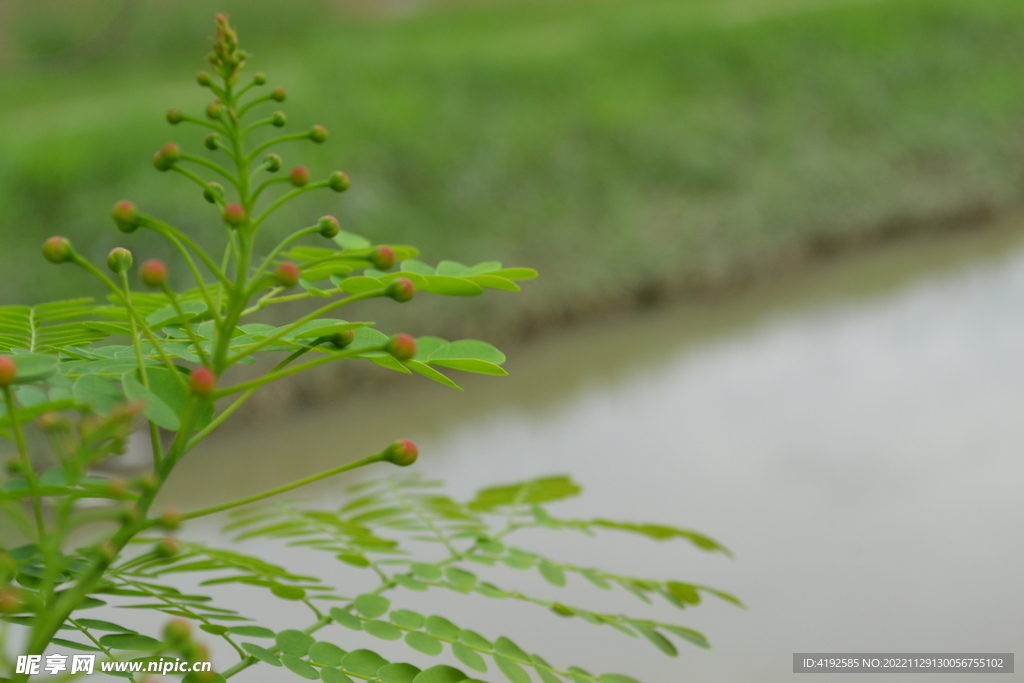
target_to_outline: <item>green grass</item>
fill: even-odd
[[[695,271],[720,270],[766,257],[816,236],[867,230],[896,218],[943,214],[980,201],[1000,206],[1018,201],[1024,167],[1024,4],[1016,0],[902,0],[855,2],[736,0],[726,3],[651,0],[515,2],[436,9],[409,16],[298,15],[276,24],[265,20],[280,3],[236,3],[234,18],[257,54],[251,65],[288,89],[291,130],[322,121],[332,132],[328,145],[286,147],[285,163],[305,163],[319,173],[343,167],[355,180],[348,195],[309,197],[271,228],[280,233],[326,211],[337,214],[346,228],[373,238],[418,244],[425,259],[491,260],[538,267],[544,276],[523,296],[480,302],[478,314],[508,320],[527,309],[550,309]],[[158,175],[149,162],[150,153],[169,138],[201,150],[201,130],[167,126],[162,115],[171,106],[200,111],[204,93],[190,83],[201,62],[209,3],[196,1],[176,20],[150,12],[107,55],[82,67],[28,54],[5,77],[5,97],[0,99],[0,269],[7,273],[0,304],[97,289],[76,274],[38,259],[38,245],[50,234],[65,234],[96,259],[117,243],[134,248],[139,259],[164,252],[141,236],[120,236],[107,218],[110,205],[124,197],[177,223],[218,235],[216,217],[184,178]]]

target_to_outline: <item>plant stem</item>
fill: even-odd
[[[38,537],[41,543],[46,536],[45,527],[38,486],[17,409],[16,403],[10,386],[4,386],[2,390],[12,428],[20,455],[25,477],[29,484]]]

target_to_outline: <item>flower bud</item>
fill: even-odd
[[[116,203],[112,210],[112,217],[116,225],[120,231],[126,234],[133,232],[139,227],[139,218],[137,209],[133,203],[127,200],[123,200]]]
[[[289,288],[298,284],[301,274],[299,269],[294,263],[288,262],[284,262],[277,267],[274,275],[277,282],[281,287]]]
[[[374,267],[380,270],[388,270],[395,264],[395,253],[389,246],[380,246],[371,253],[369,260],[373,263]]]
[[[329,176],[328,185],[331,189],[337,192],[344,192],[349,188],[350,182],[348,175],[341,171],[335,171]]]
[[[287,94],[284,89],[279,87],[280,88],[276,88],[272,91],[270,96],[274,101],[281,102],[285,101]]]
[[[211,132],[205,136],[204,141],[204,145],[208,150],[214,151],[220,148],[219,139],[220,139],[219,135],[215,132]]]
[[[167,268],[163,261],[156,259],[150,259],[142,264],[139,271],[141,281],[147,286],[153,288],[158,288],[165,284],[167,279]]]
[[[15,382],[17,375],[17,368],[12,358],[6,355],[0,355],[0,388],[7,388]]]
[[[302,187],[308,184],[311,178],[309,170],[306,167],[298,166],[293,168],[289,176],[292,184],[297,187]]]
[[[415,288],[413,284],[409,279],[402,277],[391,281],[385,290],[385,295],[398,302],[403,303],[412,299],[415,293]]]
[[[224,207],[222,214],[223,220],[231,227],[236,228],[242,224],[246,218],[246,213],[244,208],[238,203],[233,203]]]
[[[177,125],[184,120],[184,116],[177,108],[171,108],[167,113],[166,118],[169,123],[173,125]]]
[[[67,238],[55,236],[46,240],[42,249],[43,256],[52,263],[58,264],[70,261],[72,257],[72,250],[70,242]]]
[[[323,126],[318,124],[318,125],[313,126],[309,134],[310,139],[315,143],[319,144],[326,141],[328,136],[328,130]]]
[[[273,153],[265,155],[264,162],[267,172],[274,173],[280,170],[282,166],[282,160],[279,155]]]
[[[107,541],[98,545],[95,550],[98,558],[103,562],[107,564],[112,563],[117,557],[118,552],[115,546],[111,542]]]
[[[253,77],[253,82],[257,85],[264,85],[267,80],[267,76],[261,72],[256,72]]]
[[[176,162],[180,160],[181,156],[181,152],[180,147],[177,143],[169,142],[162,147],[154,156],[154,166],[161,171],[166,171],[173,167]]]
[[[320,218],[318,223],[321,235],[327,238],[332,238],[340,232],[340,223],[334,216],[326,215]]]
[[[219,99],[211,102],[207,105],[205,111],[207,118],[214,120],[219,120],[223,113],[223,105]]]
[[[180,543],[177,539],[170,537],[165,537],[156,544],[153,549],[157,556],[166,559],[173,557],[180,552]]]
[[[285,126],[287,122],[287,118],[284,112],[278,111],[272,114],[271,118],[271,122],[274,127],[281,127]]]
[[[162,528],[171,531],[178,529],[180,527],[182,520],[181,514],[176,509],[168,509],[162,513],[159,519],[159,523]]]
[[[390,445],[385,452],[384,460],[388,461],[403,467],[411,465],[417,460],[418,454],[418,448],[412,441],[406,440],[399,440]]]
[[[118,274],[126,272],[130,269],[133,263],[133,258],[130,251],[122,247],[116,247],[109,252],[107,259],[108,268],[113,272]]]
[[[195,394],[201,397],[209,397],[214,391],[216,387],[217,381],[216,375],[208,368],[204,366],[200,366],[191,371],[188,382],[191,389]]]
[[[155,491],[159,484],[158,478],[151,472],[133,480],[131,484],[132,488],[138,490],[143,493],[149,493]]]
[[[197,74],[196,79],[198,84],[203,87],[207,87],[212,86],[213,82],[212,78],[209,73],[204,71]]]
[[[117,514],[117,518],[120,523],[124,525],[132,525],[138,521],[140,516],[138,508],[134,506],[118,510]]]
[[[181,618],[176,618],[168,622],[163,629],[163,641],[171,645],[175,645],[183,643],[189,640],[191,636],[191,626],[189,622]]]
[[[327,341],[331,344],[340,349],[342,349],[350,345],[355,339],[355,330],[346,330],[344,331],[330,336]]]
[[[0,614],[13,614],[21,611],[24,606],[22,591],[16,587],[11,585],[6,585],[0,589]]]
[[[391,337],[385,347],[385,349],[391,356],[400,361],[412,359],[415,355],[416,351],[416,343],[413,337],[405,333],[401,333]]]
[[[121,498],[128,490],[128,484],[123,479],[117,478],[110,478],[105,485],[105,492],[107,496],[117,499]]]
[[[217,202],[218,199],[223,199],[224,195],[224,190],[223,186],[216,182],[209,182],[203,192],[203,196],[206,201],[212,204]]]

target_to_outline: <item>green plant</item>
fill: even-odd
[[[287,123],[283,112],[246,122],[260,104],[285,100],[284,89],[244,99],[267,80],[261,73],[240,85],[240,74],[247,58],[226,18],[218,15],[211,74],[201,73],[197,82],[216,96],[202,119],[171,109],[167,121],[207,127],[206,149],[226,155],[234,170],[168,142],[153,157],[157,170],[175,172],[197,184],[223,224],[224,254],[215,260],[184,232],[121,201],[111,214],[122,233],[153,230],[171,243],[196,286],[177,292],[168,265],[152,258],[139,266],[139,278],[149,292],[131,289],[132,253],[118,246],[106,259],[110,276],[77,253],[67,239],[53,236],[42,248],[47,261],[83,267],[111,290],[106,304],[83,299],[0,309],[0,433],[17,448],[0,491],[0,510],[27,542],[0,555],[0,608],[5,622],[27,631],[27,655],[41,655],[50,645],[98,652],[113,662],[143,650],[142,664],[175,654],[196,662],[208,657],[188,625],[226,640],[240,658],[223,672],[188,673],[186,681],[222,680],[258,663],[284,667],[307,680],[441,683],[475,680],[457,668],[388,662],[370,649],[346,650],[311,635],[333,623],[386,640],[402,639],[415,652],[435,656],[449,643],[453,655],[469,669],[485,673],[488,659],[513,683],[530,681],[529,668],[543,681],[632,682],[627,676],[557,668],[502,637],[492,642],[439,616],[425,617],[405,609],[390,610],[388,591],[441,589],[530,602],[555,612],[645,637],[668,655],[677,652],[660,630],[705,647],[703,635],[683,627],[544,601],[479,580],[466,564],[535,568],[552,584],[564,586],[567,572],[578,574],[602,589],[618,585],[646,601],[655,593],[680,608],[699,603],[703,592],[734,602],[735,598],[704,586],[633,578],[556,562],[507,544],[508,536],[521,529],[621,530],[657,539],[682,538],[704,550],[727,552],[708,537],[671,527],[552,517],[544,505],[578,493],[579,488],[564,476],[487,489],[467,503],[434,492],[436,484],[409,475],[358,486],[353,500],[338,510],[322,511],[260,501],[326,477],[382,461],[408,467],[419,455],[413,443],[399,440],[375,454],[250,497],[184,513],[151,510],[154,498],[182,458],[264,385],[328,362],[358,359],[458,388],[442,369],[503,375],[504,354],[486,342],[383,334],[368,323],[326,317],[341,307],[377,297],[406,303],[418,292],[471,297],[488,288],[514,291],[536,272],[489,262],[470,267],[444,260],[434,268],[418,261],[415,247],[372,244],[327,216],[291,234],[262,258],[255,257],[257,231],[285,202],[314,189],[347,190],[350,179],[339,170],[317,181],[304,166],[278,177],[284,162],[268,149],[289,141],[326,142],[328,132],[321,126],[248,145],[250,134]],[[240,553],[179,540],[169,535],[187,520],[229,510],[242,537],[266,536],[329,552],[342,562],[374,572],[381,584],[370,592],[349,598],[324,583]],[[225,572],[204,585],[237,582],[266,589],[277,599],[301,602],[311,610],[313,622],[303,632],[237,624],[247,618],[165,582],[164,576],[199,570]],[[124,449],[127,436],[141,423],[148,429],[154,460],[151,473],[128,482],[95,476],[92,467]],[[152,609],[175,617],[158,639],[112,622],[79,616],[79,610],[100,605],[111,596],[123,607]],[[327,303],[283,326],[244,321],[271,306],[303,299],[324,299]],[[405,541],[427,538],[447,551],[442,559],[413,558],[393,535]],[[104,530],[93,542],[72,549],[84,526],[99,523]],[[185,165],[197,165],[227,183],[209,182]],[[280,183],[291,187],[272,200],[258,201]],[[271,358],[259,374],[238,369]],[[58,637],[68,630],[79,632],[85,641]],[[321,240],[316,247],[296,244],[303,237]],[[13,681],[28,680],[29,672],[14,672]],[[104,505],[82,505],[89,498],[107,501]],[[265,647],[249,640],[272,639]]]

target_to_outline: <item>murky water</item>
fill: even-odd
[[[564,516],[665,522],[701,530],[732,548],[735,560],[676,546],[608,535],[597,539],[539,535],[520,542],[559,559],[647,576],[706,583],[740,595],[749,609],[710,603],[684,612],[598,591],[580,580],[561,590],[507,571],[499,582],[566,602],[671,621],[700,629],[713,641],[712,651],[682,646],[679,659],[667,659],[646,643],[525,605],[436,594],[399,601],[414,609],[436,609],[493,638],[502,634],[562,665],[577,664],[594,672],[623,671],[646,681],[790,681],[792,652],[1020,652],[1024,628],[1024,256],[1020,228],[1009,225],[979,234],[922,239],[832,262],[741,295],[589,325],[542,341],[511,356],[509,378],[467,382],[465,395],[411,379],[407,389],[364,404],[323,405],[288,424],[247,428],[211,442],[192,455],[165,499],[185,510],[253,492],[375,450],[395,437],[411,437],[422,446],[418,470],[446,480],[462,497],[485,485],[551,473],[569,472],[585,486],[585,496],[555,508]],[[338,578],[333,562],[251,545],[296,570]],[[298,614],[249,601],[243,607],[273,625],[302,626]],[[324,482],[304,494],[329,506],[350,480]],[[326,632],[349,650],[370,643],[340,629]],[[263,669],[239,680],[278,681],[282,671]],[[193,533],[212,537],[214,528],[199,526]]]

